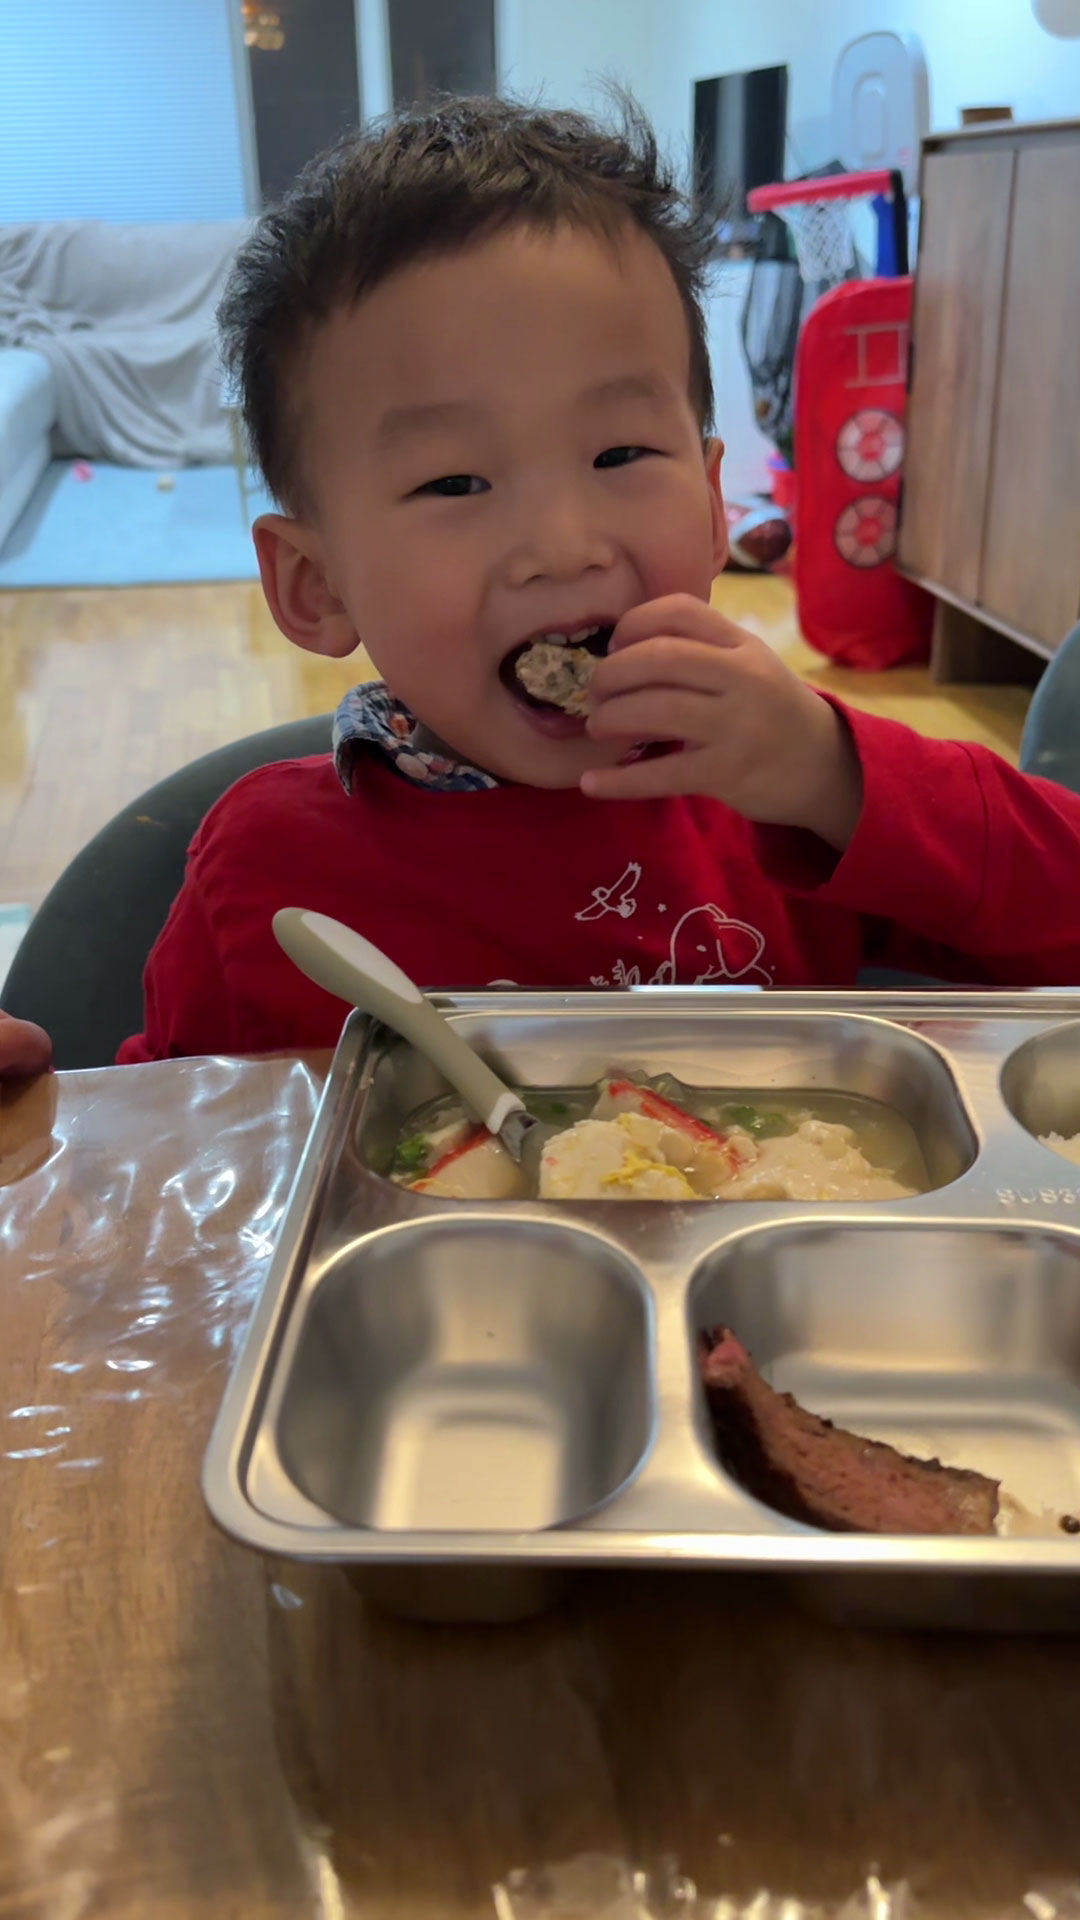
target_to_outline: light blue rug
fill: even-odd
[[[182,468],[170,473],[172,488],[159,488],[161,473],[96,463],[53,462],[0,551],[0,589],[83,586],[117,586],[257,578],[257,566],[250,531],[251,521],[273,504],[251,477],[244,507],[235,466]],[[76,478],[76,468],[88,466],[91,478]]]

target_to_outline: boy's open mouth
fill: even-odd
[[[551,632],[539,633],[514,647],[504,658],[499,669],[501,680],[514,697],[537,714],[583,723],[588,711],[588,687],[596,660],[605,656],[614,628],[613,624],[589,624],[571,633]]]

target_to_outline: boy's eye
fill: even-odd
[[[488,483],[479,476],[466,474],[453,474],[438,478],[414,490],[416,495],[431,495],[439,497],[464,497],[488,490]]]
[[[652,449],[637,445],[610,447],[597,456],[594,465],[597,469],[605,470],[631,464],[648,455]]]

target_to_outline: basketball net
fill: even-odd
[[[801,276],[807,284],[839,284],[853,275],[858,264],[848,201],[807,199],[777,209],[791,233]]]
[[[752,189],[747,196],[748,209],[755,214],[774,213],[783,219],[792,238],[801,277],[809,288],[823,290],[861,275],[851,207],[858,201],[896,195],[899,190],[890,171],[874,170],[826,175],[793,182],[781,182]]]

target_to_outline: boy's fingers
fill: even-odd
[[[744,632],[705,602],[689,594],[674,594],[632,608],[617,624],[609,646],[608,657],[649,638],[665,635],[702,640],[713,646],[735,645],[745,638]]]
[[[664,635],[639,642],[600,660],[590,681],[590,695],[594,702],[605,702],[617,695],[642,686],[692,688],[715,697],[729,687],[736,653],[733,649],[704,645],[697,639]]]
[[[581,777],[581,789],[588,797],[604,800],[652,798],[700,792],[702,776],[697,764],[700,755],[694,750],[673,753],[613,768],[590,770]]]
[[[678,740],[703,745],[715,734],[718,720],[716,695],[689,689],[661,686],[651,686],[608,698],[588,716],[587,731],[594,740],[622,738],[632,741],[657,740]]]

